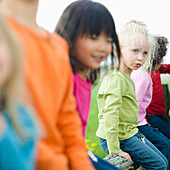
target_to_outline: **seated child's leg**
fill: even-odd
[[[126,140],[124,140],[120,141],[120,148],[124,151],[130,154],[130,155],[135,162],[144,167],[148,169],[152,169],[167,170],[168,162],[165,156],[150,142],[142,135],[139,133],[136,134],[136,135]]]
[[[140,132],[155,146],[159,149],[159,150],[167,159],[170,164],[170,140],[164,135],[156,128],[154,128],[148,125],[138,126]],[[170,170],[170,165],[169,168]]]
[[[102,138],[99,138],[100,144],[102,148],[104,151],[105,152],[108,154],[109,154],[108,145],[107,144],[107,140]]]
[[[89,156],[92,163],[94,167],[98,170],[106,170],[104,169],[111,170],[121,170],[119,168],[108,162],[101,158],[96,155],[95,155],[91,152],[89,152]]]
[[[158,128],[164,135],[170,139],[170,120],[169,122],[164,120],[165,119],[161,119],[161,117],[156,115],[150,116],[151,115],[147,116],[148,122],[156,128]]]
[[[160,115],[159,117],[164,120],[170,124],[170,117],[166,115]]]

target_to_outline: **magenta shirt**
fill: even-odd
[[[135,91],[136,95],[139,105],[139,110],[138,123],[142,122],[144,119],[146,115],[146,109],[150,103],[152,99],[152,80],[150,74],[146,71],[145,71],[140,68],[139,69],[132,72],[131,77],[134,82],[135,86]]]
[[[91,96],[91,91],[92,83],[91,83],[89,78],[87,78],[87,81],[86,81],[80,77],[78,73],[75,73],[74,76],[74,95],[76,99],[77,105],[77,109],[79,114],[82,121],[82,128],[84,139],[85,137],[85,135],[87,123],[90,110]]]

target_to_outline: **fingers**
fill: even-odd
[[[132,160],[129,154],[125,155],[124,159],[125,157],[128,161],[132,161]]]
[[[132,160],[129,154],[125,152],[122,151],[116,154],[122,157],[123,157],[129,161],[133,161]]]

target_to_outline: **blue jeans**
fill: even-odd
[[[101,158],[97,156],[92,153],[90,154],[89,155],[90,159],[92,163],[96,170],[121,170],[119,168],[115,166]]]
[[[170,120],[164,116],[162,115],[148,115],[146,116],[148,121],[153,127],[158,128],[160,132],[161,132],[167,137],[170,139]]]
[[[169,164],[168,169],[169,170],[170,170],[170,140],[165,136],[158,130],[157,129],[147,125],[142,125],[144,126],[138,126],[139,132],[141,132],[153,145],[157,147],[162,154],[167,158]]]
[[[125,140],[120,140],[120,147],[122,151],[129,153],[129,154],[134,162],[135,162],[143,167],[147,168],[147,170],[157,170],[167,170],[168,164],[168,162],[165,156],[150,142],[141,134],[138,132],[137,134],[130,138]],[[102,149],[107,153],[109,152],[108,150],[107,141],[106,139],[99,138]],[[142,142],[142,138],[144,139],[145,143]]]

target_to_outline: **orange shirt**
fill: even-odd
[[[78,170],[89,170],[94,169],[92,166],[87,154],[87,150],[83,140],[81,129],[81,122],[76,110],[75,100],[73,96],[72,85],[72,74],[68,54],[68,46],[64,39],[62,39],[59,35],[47,33],[43,35],[21,24],[10,18],[8,18],[11,27],[17,34],[23,46],[26,55],[24,59],[24,68],[27,85],[32,99],[32,103],[36,110],[39,118],[41,119],[45,127],[46,133],[46,138],[40,141],[39,146],[39,150],[37,164],[37,169],[42,170],[65,170],[69,169]]]

